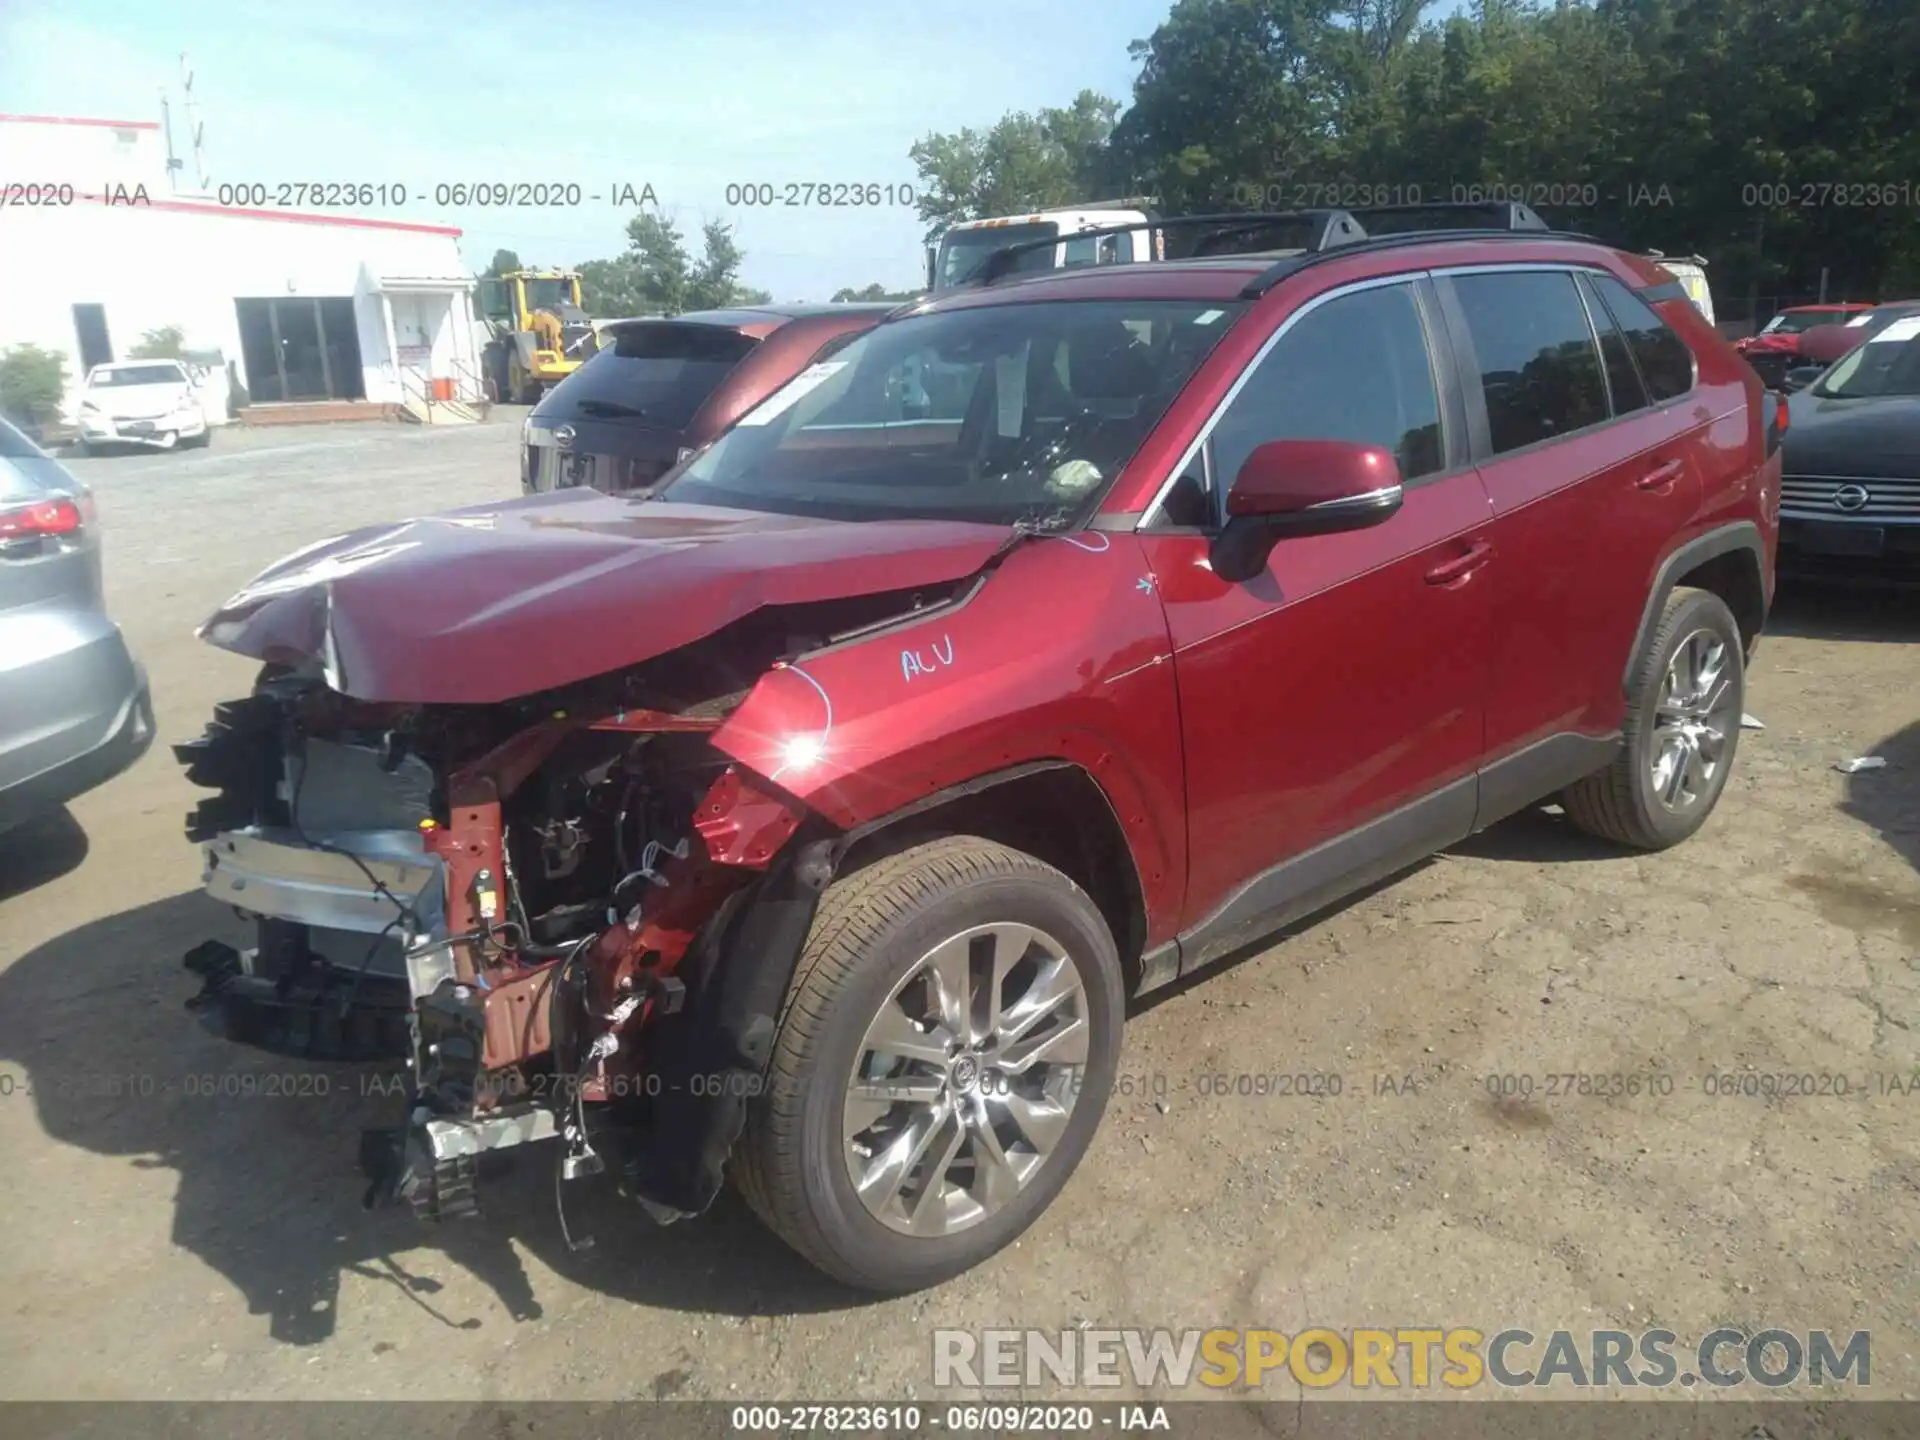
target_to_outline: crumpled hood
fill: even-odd
[[[819,601],[955,581],[977,570],[1008,536],[1005,527],[958,521],[895,520],[854,523],[643,500],[570,490],[365,529],[303,549],[260,574],[201,626],[199,636],[223,648],[271,663],[325,665],[331,687],[362,700],[413,703],[494,703],[634,665],[703,637],[761,607]]]

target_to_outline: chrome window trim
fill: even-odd
[[[1431,272],[1424,268],[1355,281],[1318,294],[1294,310],[1267,339],[1245,365],[1232,386],[1216,405],[1193,440],[1170,469],[1134,527],[1139,530],[1170,528],[1164,518],[1164,506],[1176,483],[1204,448],[1223,417],[1272,350],[1297,322],[1325,303],[1352,294],[1393,285],[1410,285]]]

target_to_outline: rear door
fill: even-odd
[[[1571,268],[1518,267],[1437,275],[1462,375],[1480,472],[1495,509],[1493,541],[1502,558],[1487,715],[1489,761],[1479,823],[1486,824],[1604,763],[1624,712],[1621,678],[1653,570],[1700,506],[1701,482],[1689,437],[1699,422],[1681,399],[1692,384],[1691,352],[1653,316],[1678,353],[1658,338],[1646,343],[1664,359],[1657,388],[1634,353],[1634,343]]]
[[[1488,500],[1468,457],[1456,390],[1433,338],[1438,324],[1424,280],[1399,278],[1336,291],[1295,312],[1232,393],[1208,434],[1140,531],[1170,627],[1186,756],[1191,860],[1184,930],[1199,930],[1182,956],[1183,971],[1224,953],[1289,913],[1302,913],[1361,870],[1383,873],[1467,833],[1474,810],[1474,772],[1481,755],[1493,602]],[[1265,573],[1242,585],[1223,582],[1206,563],[1231,478],[1255,447],[1270,440],[1311,438],[1380,444],[1397,455],[1406,487],[1402,510],[1372,530],[1284,540],[1274,547]]]

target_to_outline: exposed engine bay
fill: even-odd
[[[405,1122],[362,1137],[369,1204],[399,1198],[429,1219],[475,1213],[476,1160],[484,1152],[557,1137],[566,1180],[609,1170],[661,1221],[701,1212],[717,1193],[725,1160],[763,1075],[777,1013],[817,900],[849,840],[770,780],[732,761],[711,739],[762,676],[812,650],[914,618],[962,588],[948,585],[760,610],[694,643],[612,675],[498,705],[361,702],[330,689],[318,668],[268,665],[251,696],[221,706],[204,736],[175,750],[193,782],[214,791],[188,818],[188,836],[203,847],[207,893],[254,921],[257,943],[243,951],[209,940],[185,957],[204,984],[192,1004],[235,1040],[306,1058],[406,1063]]]

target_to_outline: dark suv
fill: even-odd
[[[614,322],[603,329],[595,357],[546,393],[525,421],[521,449],[521,485],[526,494],[578,486],[618,493],[647,489],[685,455],[701,447],[802,369],[823,345],[877,323],[893,306],[834,304],[747,307]]]
[[[228,601],[203,633],[270,666],[181,756],[212,795],[192,819],[214,897],[262,915],[260,945],[242,954],[209,942],[187,958],[237,1036],[306,1053],[375,1053],[392,1038],[410,1057],[407,1105],[362,1151],[376,1185],[431,1216],[470,1213],[480,1152],[552,1138],[567,1178],[606,1169],[662,1220],[701,1212],[729,1176],[770,1226],[824,1270],[862,1287],[909,1289],[955,1274],[1007,1245],[1050,1204],[1088,1148],[1116,1075],[1126,1003],[1525,807],[1557,799],[1571,823],[1623,846],[1656,852],[1694,835],[1722,796],[1738,745],[1746,668],[1771,601],[1780,485],[1778,405],[1669,276],[1593,241],[1541,232],[1367,235],[1337,225],[1305,250],[1014,276],[904,309],[809,367],[640,500],[571,491],[357,533],[290,557]],[[315,955],[314,928],[398,941],[402,975],[382,981]]]

